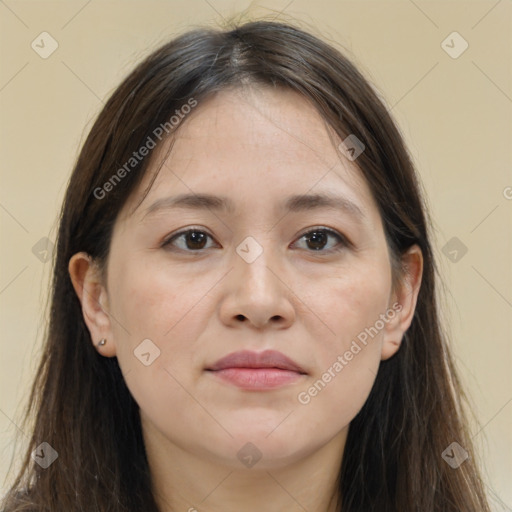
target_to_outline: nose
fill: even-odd
[[[237,327],[244,323],[256,329],[274,328],[280,329],[286,328],[293,324],[295,317],[295,311],[292,301],[293,293],[282,272],[276,262],[267,257],[267,249],[255,261],[248,263],[235,252],[233,270],[228,274],[226,283],[227,291],[220,309],[221,320],[228,326]]]

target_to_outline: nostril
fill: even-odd
[[[241,314],[240,314],[236,316],[237,320],[244,321],[245,319],[245,317]]]

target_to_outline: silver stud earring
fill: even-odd
[[[103,339],[100,340],[97,344],[98,347],[101,347],[105,345],[107,341],[104,337]]]

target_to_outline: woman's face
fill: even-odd
[[[149,173],[120,214],[114,228],[109,257],[107,282],[100,301],[109,318],[102,324],[91,313],[87,320],[94,341],[107,337],[104,355],[116,355],[131,393],[139,405],[145,437],[228,466],[278,467],[314,453],[331,441],[344,438],[348,425],[363,405],[372,387],[381,359],[392,356],[410,323],[415,303],[416,293],[392,294],[390,260],[379,212],[361,173],[330,138],[323,119],[305,99],[292,91],[253,89],[225,91],[199,104],[176,132],[173,148],[144,201],[133,211],[150,181]],[[261,357],[265,351],[278,351],[296,364],[287,367],[277,354]],[[217,361],[241,350],[249,353],[217,366]]]

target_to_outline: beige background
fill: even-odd
[[[193,25],[212,24],[246,10],[250,17],[269,16],[300,20],[348,53],[381,92],[400,126],[418,166],[435,222],[435,250],[446,285],[446,298],[441,305],[450,328],[457,361],[472,398],[479,424],[472,426],[473,437],[485,463],[485,477],[495,511],[512,510],[512,354],[512,172],[511,1],[335,1],[279,0],[256,2],[227,0],[109,1],[6,1],[0,2],[0,116],[1,178],[0,201],[1,250],[0,291],[1,316],[0,387],[0,482],[8,475],[22,404],[34,371],[46,316],[45,305],[50,265],[39,260],[31,249],[44,236],[55,242],[56,218],[77,151],[101,104],[135,63],[162,42]],[[58,49],[45,60],[30,47],[33,40],[45,30],[58,42]],[[456,59],[450,57],[440,44],[455,30],[468,42],[469,48]],[[467,247],[467,253],[454,263],[442,250],[453,236]]]

